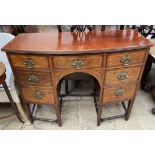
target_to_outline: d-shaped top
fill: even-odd
[[[37,54],[53,54],[57,55],[62,54],[60,55],[71,54],[80,54],[95,53],[99,53],[119,51],[137,49],[148,48],[152,46],[152,43],[144,37],[139,33],[134,30],[119,30],[115,31],[111,31],[105,32],[100,31],[94,32],[65,32],[59,33],[61,32],[47,33],[24,33],[20,34],[14,39],[1,49],[7,52]]]

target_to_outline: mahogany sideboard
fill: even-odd
[[[30,109],[29,104],[38,104],[42,105],[47,104],[53,106],[55,110],[58,125],[61,126],[61,109],[59,97],[59,89],[60,83],[64,76],[74,73],[86,73],[91,75],[98,81],[100,88],[100,92],[99,99],[96,104],[97,118],[97,126],[104,120],[101,117],[104,104],[109,104],[127,101],[128,105],[127,107],[123,104],[125,111],[124,118],[128,121],[143,71],[149,50],[152,45],[149,41],[136,31],[132,30],[117,30],[119,31],[101,32],[83,32],[78,33],[74,32],[63,32],[61,33],[57,32],[51,33],[21,33],[5,46],[1,49],[6,52],[6,53],[12,68],[15,77],[15,81],[24,108],[28,115],[31,122],[33,122],[33,118]]]

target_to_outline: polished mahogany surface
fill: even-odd
[[[57,32],[51,33],[26,33],[20,34],[14,39],[1,49],[7,52],[34,54],[82,54],[95,53],[110,52],[127,50],[138,49],[149,47],[153,44],[150,42],[140,34],[133,30],[117,30],[119,31],[101,32],[85,32],[81,33],[73,32],[65,32],[61,33]]]

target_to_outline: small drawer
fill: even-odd
[[[125,66],[129,66],[134,64],[138,64],[143,62],[145,57],[146,51],[147,50],[135,50],[133,51],[128,52],[116,53],[107,55],[107,62],[106,67],[110,67]]]
[[[29,69],[48,69],[49,67],[48,58],[46,56],[30,55],[19,55],[11,54],[10,56],[9,54],[11,61],[12,65],[17,68],[22,68],[31,70]]]
[[[50,73],[33,72],[28,72],[16,71],[16,77],[18,81],[19,84],[23,85],[27,85],[40,86],[52,86],[51,80],[50,76],[51,77]]]
[[[133,67],[120,69],[107,70],[106,72],[105,79],[105,85],[118,84],[120,84],[124,82],[134,81],[138,81],[141,69],[141,66],[137,66]]]
[[[136,85],[132,84],[128,85],[123,85],[111,87],[104,88],[103,98],[103,102],[112,102],[121,101],[128,100],[132,98],[136,89]]]
[[[21,88],[22,94],[23,96],[25,101],[27,102],[39,104],[55,104],[54,96],[53,92],[54,93],[52,88],[48,89],[35,88],[23,87]]]
[[[55,57],[53,58],[54,68],[59,69],[81,69],[88,68],[101,67],[102,65],[102,56],[98,55],[100,56],[90,56],[86,55],[88,56],[67,56],[61,57],[63,56]]]

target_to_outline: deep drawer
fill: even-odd
[[[23,87],[21,88],[22,94],[23,96],[25,101],[29,103],[30,101],[30,103],[41,104],[55,104],[54,96],[53,92],[54,93],[52,88],[48,89],[35,88]]]
[[[125,85],[121,84],[123,85],[118,86],[110,87],[104,89],[103,98],[103,102],[110,102],[121,101],[128,100],[132,98],[136,89],[136,85],[135,84]]]

